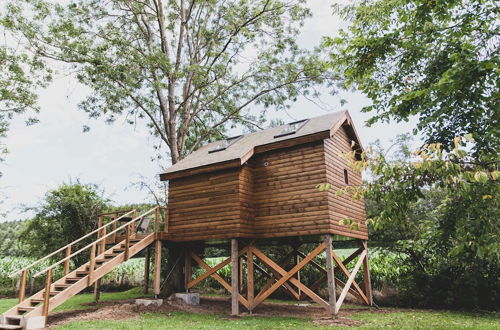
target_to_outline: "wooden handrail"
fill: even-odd
[[[52,269],[65,261],[65,260],[70,259],[85,250],[89,248],[110,236],[114,233],[121,230],[145,216],[151,213],[156,210],[157,207],[155,207],[140,215],[126,223],[117,228],[109,233],[84,247],[68,256],[51,265],[45,269],[33,275],[33,277],[36,277],[46,272],[47,270]]]
[[[128,212],[119,217],[112,221],[102,227],[98,228],[90,233],[87,234],[59,249],[40,259],[25,267],[10,274],[9,275],[10,278],[12,278],[26,270],[27,270],[45,260],[73,245],[88,237],[113,223],[135,211],[136,210],[132,210]]]
[[[129,213],[135,210],[134,208],[133,210],[121,211],[112,212],[102,213],[97,216],[104,216],[115,215],[125,212]]]

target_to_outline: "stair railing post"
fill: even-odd
[[[65,256],[67,258],[64,262],[64,273],[65,277],[69,272],[70,268],[70,260],[69,256],[71,255],[71,245],[69,245],[66,247]]]
[[[28,269],[24,269],[26,270],[23,270],[20,280],[19,293],[19,303],[20,303],[25,300],[26,287],[26,283],[28,271]]]
[[[93,283],[92,279],[95,266],[95,260],[96,244],[94,244],[91,246],[90,253],[89,267],[88,276],[88,281],[87,285],[89,286]]]
[[[127,261],[129,258],[129,254],[130,236],[130,230],[131,232],[130,224],[126,226],[126,233],[125,246],[124,261]]]
[[[115,222],[113,222],[113,234],[112,236],[113,244],[116,244],[116,238],[117,234],[116,233],[117,225],[117,221],[114,221],[116,218],[114,217],[111,219]]]
[[[52,279],[52,270],[50,267],[47,271],[45,285],[43,307],[42,312],[42,316],[48,317],[50,298],[50,291]]]
[[[155,216],[154,231],[155,233],[159,232],[159,225],[160,211],[158,206],[157,209],[155,211]]]

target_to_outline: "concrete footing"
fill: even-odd
[[[136,299],[135,302],[136,305],[151,306],[149,305],[161,306],[163,303],[163,299]]]
[[[200,303],[200,297],[199,293],[177,293],[176,292],[175,297],[181,299],[186,303],[190,305],[199,305]]]

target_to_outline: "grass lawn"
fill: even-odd
[[[98,320],[94,321],[72,321],[56,328],[59,329],[191,329],[289,329],[293,328],[302,329],[321,329],[325,327],[313,324],[310,319],[273,316],[259,317],[250,316],[234,319],[230,318],[226,315],[210,314],[198,314],[183,312],[173,312],[168,314],[152,313],[143,313],[137,318],[115,321]],[[447,311],[403,310],[386,309],[385,313],[360,312],[349,315],[349,318],[362,322],[359,326],[350,327],[354,329],[384,329],[388,328],[401,329],[500,329],[500,318],[498,313],[483,314],[454,312]],[[74,297],[56,309],[56,311],[62,311],[77,310],[97,307],[83,304],[92,302],[92,294],[81,294]],[[135,298],[143,295],[139,287],[125,292],[105,293],[101,295],[101,302]],[[17,303],[17,299],[0,299],[0,314]],[[273,299],[271,302],[276,303],[281,302]]]

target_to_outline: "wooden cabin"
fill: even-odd
[[[348,111],[329,114],[207,144],[166,170],[160,177],[169,181],[168,212],[168,233],[166,239],[174,241],[188,241],[235,238],[269,238],[329,234],[364,240],[368,238],[365,220],[364,200],[353,201],[350,196],[336,197],[334,191],[347,185],[358,185],[361,181],[361,175],[350,168],[349,163],[341,154],[354,150],[361,151],[361,145]],[[353,219],[359,224],[359,228],[353,229],[338,222],[347,218]],[[334,188],[327,192],[318,190],[317,185],[329,182]]]

